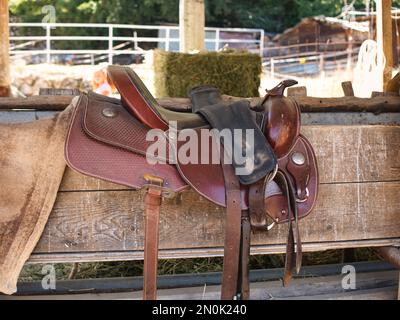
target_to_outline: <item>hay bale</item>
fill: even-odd
[[[192,54],[169,52],[156,50],[154,54],[155,84],[156,97],[186,97],[189,89],[195,86],[203,84],[208,84],[216,86],[220,89],[222,93],[234,96],[247,97],[259,96],[259,92],[261,68],[261,57],[257,54],[251,53],[244,51],[204,52],[205,53]]]

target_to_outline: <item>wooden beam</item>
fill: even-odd
[[[345,96],[354,96],[354,92],[353,88],[352,83],[351,81],[345,81],[341,83],[342,88]]]
[[[386,92],[396,94],[394,95],[399,95],[400,93],[400,72],[398,72],[388,83],[386,88]]]
[[[392,26],[392,19],[391,14],[392,0],[376,0],[377,20],[377,32],[378,54],[385,59],[385,64],[381,80],[382,86],[382,90],[385,90],[387,83],[392,79],[393,57],[393,49]],[[380,58],[378,61],[382,61]]]
[[[11,95],[10,82],[11,84],[10,77],[9,54],[9,21],[8,4],[8,0],[0,0],[0,97],[6,97]]]
[[[400,221],[397,216],[400,209],[398,198],[400,187],[398,175],[400,166],[399,147],[400,129],[396,126],[335,126],[303,126],[302,131],[313,145],[319,162],[320,184],[319,197],[314,211],[299,224],[305,251],[314,251],[338,248],[400,245]],[[137,192],[125,187],[85,176],[67,168],[53,210],[41,239],[35,249],[36,261],[66,261],[143,259],[143,192]],[[224,210],[201,197],[192,190],[188,190],[179,197],[162,201],[160,234],[161,258],[212,256],[221,255],[223,250]],[[284,253],[288,226],[279,225],[268,233],[257,233],[252,238],[252,254]]]
[[[42,236],[35,249],[35,254],[47,255],[51,254],[66,255],[70,254],[74,257],[70,261],[85,261],[93,253],[96,260],[112,259],[112,253],[125,252],[124,259],[143,259],[143,196],[141,192],[127,190],[105,191],[92,190],[87,192],[60,192]],[[324,184],[320,186],[320,195],[314,211],[300,223],[304,251],[318,251],[337,248],[393,245],[400,242],[400,232],[398,193],[400,189],[400,183],[349,183],[347,184]],[[224,229],[224,211],[190,190],[177,199],[163,201],[160,229],[160,247],[163,258],[218,256],[222,254]],[[268,233],[257,233],[252,238],[252,254],[261,254],[284,253],[287,234],[286,225],[279,225]],[[373,198],[378,190],[385,192],[385,198]],[[338,201],[336,194],[345,195]],[[386,245],[381,242],[387,240]]]
[[[301,272],[295,275],[293,280],[289,287],[282,287],[281,279],[284,269],[278,268],[259,270],[250,270],[251,284],[251,299],[258,300],[282,299],[286,300],[299,299],[359,300],[366,299],[381,299],[385,300],[396,299],[397,291],[395,287],[397,279],[396,270],[379,270],[363,271],[355,262],[354,266],[357,272],[357,290],[343,290],[342,284],[343,276],[341,272],[343,265],[306,266],[302,267]],[[22,281],[18,283],[18,293],[11,296],[1,296],[0,300],[18,300],[33,299],[37,300],[68,299],[78,300],[89,299],[97,300],[108,299],[141,299],[143,283],[142,277],[124,277],[122,278],[107,278],[68,280],[57,280],[57,287],[50,292],[42,287],[41,281]],[[172,300],[204,300],[220,298],[220,286],[221,272],[213,272],[208,274],[162,275],[158,276],[158,298]]]
[[[397,68],[399,66],[399,62],[398,47],[398,38],[396,30],[397,19],[392,19],[392,43],[393,61],[393,68]]]
[[[307,96],[307,90],[305,86],[297,86],[295,87],[291,87],[287,89],[287,95],[288,97],[292,97]]]
[[[190,52],[196,50],[201,51],[205,49],[204,39],[205,37],[205,11],[204,0],[180,0],[179,16],[180,34],[180,52]]]
[[[384,112],[399,112],[400,108],[399,100],[399,96],[378,96],[380,97],[368,98],[349,97],[329,98],[305,97],[297,97],[296,100],[303,112],[371,112],[376,114]]]
[[[0,110],[18,109],[41,110],[45,111],[50,110],[58,111],[59,110],[64,110],[71,102],[74,97],[69,95],[65,96],[42,95],[40,96],[33,96],[25,98],[0,98]]]
[[[385,112],[400,112],[400,96],[378,96],[370,98],[366,98],[352,97],[324,98],[304,96],[296,96],[291,99],[295,99],[303,112],[370,112],[375,114]],[[33,96],[25,98],[0,98],[0,110],[20,109],[50,111],[48,110],[57,111],[64,110],[71,102],[73,96]],[[163,98],[158,100],[160,105],[168,109],[178,111],[190,111],[191,103],[188,98]],[[259,97],[249,98],[251,106],[259,104],[262,98]],[[229,101],[235,101],[243,98],[224,95],[222,100]]]
[[[350,97],[324,98],[304,96],[290,97],[295,100],[299,105],[302,112],[369,112],[377,114],[384,112],[400,112],[400,96],[380,96],[369,98]],[[169,109],[176,110],[189,110],[191,106],[190,100],[186,98],[164,98],[162,99],[158,99],[159,104]],[[261,102],[262,98],[258,97],[249,98],[251,106],[255,106]],[[234,101],[244,98],[235,97],[224,95],[222,100],[229,101]]]

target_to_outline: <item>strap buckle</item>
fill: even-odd
[[[150,188],[157,189],[161,190],[162,196],[162,197],[167,198],[171,198],[175,197],[175,193],[172,189],[164,187],[165,180],[162,178],[158,176],[149,173],[145,173],[143,176],[144,180],[148,183],[147,184],[143,186],[148,189]]]
[[[307,201],[309,197],[309,190],[307,186],[305,190],[306,194],[305,197],[302,199],[296,197],[296,202],[299,203],[303,203]]]
[[[164,183],[164,179],[160,177],[151,174],[146,173],[143,177],[149,185],[153,186],[157,186],[161,188],[162,188]]]

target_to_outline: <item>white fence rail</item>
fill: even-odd
[[[135,55],[144,53],[143,49],[139,48],[139,43],[147,42],[156,43],[156,47],[162,48],[168,51],[175,51],[179,50],[179,26],[173,26],[128,25],[120,24],[101,24],[79,23],[10,23],[10,28],[43,28],[44,35],[39,36],[11,35],[10,40],[11,44],[10,49],[10,54],[12,57],[44,54],[46,57],[46,62],[50,64],[52,55],[73,54],[86,54],[91,55],[93,64],[93,55],[106,55],[108,63],[113,64],[113,55],[120,54],[131,54]],[[228,28],[214,28],[208,27],[204,29],[206,34],[205,41],[207,49],[216,51],[226,45],[233,45],[237,47],[243,46],[249,48],[253,51],[258,52],[262,57],[264,44],[264,30],[260,29]],[[108,44],[106,49],[92,49],[83,50],[75,49],[61,50],[55,49],[51,43],[55,41],[101,41]],[[70,28],[95,28],[108,30],[108,36],[58,36],[51,34],[57,27]],[[24,50],[20,48],[25,46],[20,44],[15,44],[16,41],[27,41],[27,43],[38,42],[45,42],[44,48],[29,50]],[[153,30],[157,31],[158,37],[139,37],[137,33],[144,30]],[[114,41],[122,41],[133,44],[133,49],[120,49],[121,45],[114,45]],[[119,30],[124,29],[132,33],[132,36],[118,36],[114,34],[117,29]],[[237,34],[249,34],[251,38],[240,38]],[[232,34],[232,37],[227,35]]]

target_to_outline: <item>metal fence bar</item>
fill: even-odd
[[[170,45],[170,28],[168,28],[167,30],[166,28],[166,33],[165,46],[165,50],[168,51],[169,51]]]
[[[260,56],[263,57],[264,51],[264,39],[265,33],[264,35],[264,31],[262,28],[260,36]]]
[[[10,55],[15,56],[19,55],[28,56],[26,55],[44,54],[47,63],[51,63],[51,54],[87,54],[91,55],[98,54],[107,54],[109,63],[113,63],[113,55],[122,53],[131,54],[143,54],[143,50],[139,50],[138,42],[164,42],[166,50],[170,51],[172,42],[179,42],[180,38],[171,38],[171,30],[179,30],[179,26],[160,26],[138,25],[110,24],[78,23],[10,23],[10,27],[25,27],[44,28],[46,32],[44,36],[11,36],[9,41],[30,41],[33,43],[36,41],[45,41],[45,49],[19,50],[13,45],[10,49]],[[243,44],[244,45],[253,44],[259,46],[261,56],[263,52],[263,45],[264,31],[261,29],[237,28],[222,28],[206,27],[204,31],[211,31],[215,32],[215,38],[206,38],[204,41],[214,43],[214,49],[217,50],[221,47],[221,43]],[[108,50],[56,50],[52,49],[52,41],[108,41]],[[108,29],[108,36],[51,36],[51,29],[56,27],[75,28],[89,28]],[[165,37],[138,37],[135,30],[132,37],[114,36],[114,28],[123,29],[138,30],[165,30]],[[260,40],[256,39],[239,39],[235,38],[221,39],[220,34],[222,32],[247,33],[260,34]],[[113,46],[115,41],[133,41],[135,50],[117,50]]]
[[[51,29],[50,25],[47,25],[46,28],[46,63],[48,63],[48,65],[51,61],[50,51],[51,49]]]
[[[220,31],[218,28],[215,32],[215,51],[218,51],[220,47]],[[207,41],[209,40],[207,39],[206,39]]]
[[[274,63],[274,59],[272,57],[270,60],[270,74],[272,79],[276,78],[275,77]]]
[[[109,36],[108,43],[108,63],[111,65],[113,62],[113,51],[112,53],[113,47],[113,26],[110,25],[108,28],[109,32],[108,38]]]

